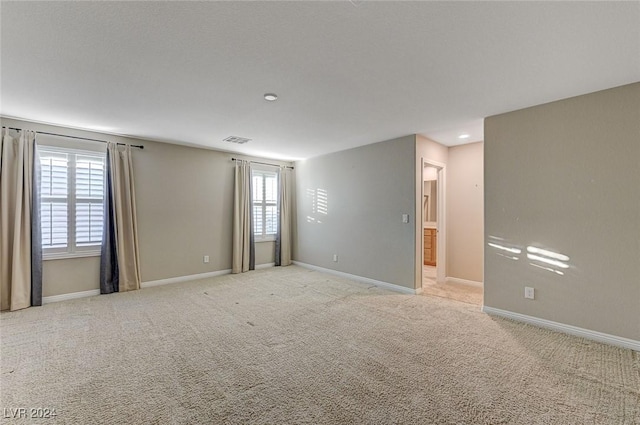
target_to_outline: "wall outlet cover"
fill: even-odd
[[[532,287],[525,287],[525,295],[524,293],[525,298],[530,299],[535,299],[535,289]]]

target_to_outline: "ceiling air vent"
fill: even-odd
[[[230,136],[226,138],[222,141],[239,144],[244,144],[250,141],[252,139],[249,139],[241,137],[234,136]]]

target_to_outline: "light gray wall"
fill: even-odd
[[[449,148],[421,135],[415,135],[416,146],[416,150],[418,157],[418,161],[420,158],[437,162],[446,165],[448,161]]]
[[[485,127],[485,242],[493,241],[523,250],[516,261],[500,255],[500,251],[485,245],[485,305],[640,341],[640,83],[620,87],[487,118]],[[557,268],[564,276],[532,266],[525,256],[527,246],[536,246],[568,256],[569,269]],[[523,296],[524,285],[536,288],[536,300],[526,300]]]
[[[134,150],[134,174],[136,190],[142,282],[231,269],[231,234],[233,202],[233,164],[231,157],[243,157],[224,152],[115,136],[17,120],[3,118],[1,125],[104,140],[145,145],[144,151]],[[45,260],[43,264],[43,296],[49,296],[98,289],[99,257],[89,257],[57,260]],[[274,259],[274,242],[259,242],[256,247],[256,265],[272,263]],[[203,255],[210,255],[210,264],[203,263]],[[268,159],[268,163],[289,164]]]
[[[462,279],[479,282],[483,282],[484,226],[483,147],[483,142],[449,147],[447,169],[447,276]]]
[[[409,136],[296,162],[297,224],[293,256],[297,261],[407,287],[414,289],[414,246],[416,219],[421,227],[420,214],[415,215],[415,136]],[[410,223],[402,223],[402,214],[409,214]],[[333,253],[338,253],[339,262],[332,262]]]
[[[43,296],[45,297],[99,289],[99,280],[100,260],[99,256],[49,260],[43,260]]]

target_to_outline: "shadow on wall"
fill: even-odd
[[[566,270],[570,268],[569,262],[570,258],[569,256],[547,249],[530,245],[526,246],[526,248],[522,245],[518,245],[497,236],[488,236],[489,241],[487,244],[493,251],[496,255],[515,261],[524,260],[526,255],[526,259],[531,266],[563,276]],[[527,254],[522,254],[525,250]]]

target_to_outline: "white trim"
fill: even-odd
[[[255,270],[263,269],[273,267],[275,266],[275,263],[273,261],[272,263],[268,263],[257,265],[255,266]]]
[[[270,242],[272,243],[276,241],[276,235],[274,234],[271,234],[267,235],[263,238],[255,238],[254,241],[255,243],[259,243]]]
[[[46,304],[63,301],[80,298],[90,297],[93,296],[100,295],[100,289],[93,289],[95,290],[90,290],[51,296],[45,297],[42,298],[42,305]]]
[[[438,214],[437,218],[436,239],[437,250],[436,254],[437,258],[436,267],[437,281],[441,281],[446,280],[447,246],[447,200],[446,186],[447,172],[446,165],[442,165],[438,171],[437,190]],[[434,163],[436,162],[427,160],[427,163]]]
[[[490,315],[495,315],[545,328],[599,342],[633,350],[640,352],[640,341],[599,332],[535,317],[512,312],[491,307],[483,306],[482,311]]]
[[[416,290],[398,285],[369,278],[329,269],[297,261],[293,261],[293,264],[306,268],[334,275],[364,283],[371,284],[397,292],[414,295],[422,292],[421,288]]]
[[[449,276],[444,279],[448,282],[456,283],[461,284],[482,288],[483,286],[483,282],[464,279],[453,277],[449,277]]]
[[[189,281],[209,278],[224,275],[231,273],[231,269],[225,269],[225,270],[196,274],[156,280],[152,281],[142,282],[140,286],[141,289],[175,283],[185,282]]]
[[[230,269],[204,273],[177,277],[144,282],[140,285],[141,289],[164,285],[202,279],[224,275],[232,273]],[[92,290],[70,293],[46,297],[43,297],[42,302],[45,304],[73,299],[100,295],[100,290],[97,289]],[[270,263],[256,266],[256,269],[263,268],[272,267],[275,263]]]
[[[58,252],[43,252],[43,256],[42,260],[44,261],[64,259],[78,258],[93,257],[101,257],[101,250],[85,250],[87,251],[80,250],[73,252],[64,251]]]

